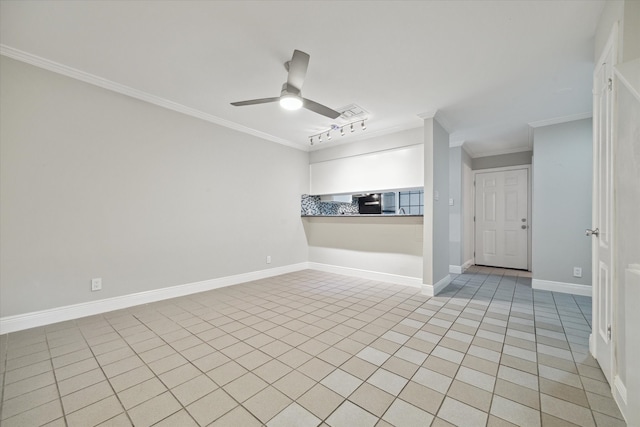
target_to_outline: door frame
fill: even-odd
[[[531,271],[532,261],[532,228],[533,224],[532,217],[532,204],[533,200],[532,193],[532,164],[526,164],[524,165],[518,165],[502,167],[492,168],[473,170],[473,184],[472,195],[474,204],[473,209],[474,220],[473,221],[473,244],[474,250],[473,263],[476,264],[476,259],[475,255],[476,249],[476,222],[475,218],[477,214],[476,197],[476,187],[477,175],[483,173],[499,172],[524,169],[527,169],[527,190],[528,194],[527,199],[527,214],[528,218],[527,241],[527,271]]]
[[[617,376],[617,359],[615,355],[615,349],[617,345],[617,328],[616,319],[618,295],[618,285],[617,269],[615,264],[617,257],[615,250],[616,231],[615,216],[615,153],[617,114],[616,108],[617,88],[617,79],[614,68],[618,61],[618,37],[619,29],[618,22],[614,22],[607,41],[602,50],[593,72],[593,173],[592,196],[592,227],[600,227],[598,199],[598,178],[599,163],[597,138],[600,132],[599,118],[602,112],[598,109],[596,80],[597,74],[610,51],[613,59],[611,66],[611,94],[612,98],[611,107],[611,160],[610,169],[612,198],[610,209],[610,253],[609,266],[611,273],[610,307],[611,319],[611,336],[609,340],[609,355],[610,365],[609,369],[610,387],[615,397],[615,380]],[[599,312],[600,302],[599,297],[599,247],[600,243],[598,237],[592,237],[592,331],[589,337],[589,349],[592,356],[597,360],[597,341],[594,330],[600,323]]]

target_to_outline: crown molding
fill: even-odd
[[[477,152],[472,152],[466,144],[464,147],[472,158],[476,158],[508,154],[523,152],[531,151],[533,149],[528,146],[522,146],[506,149],[502,149],[489,151]]]
[[[535,128],[563,123],[590,118],[592,117],[592,112],[586,112],[582,113],[554,118],[538,121],[527,123],[531,128]]]
[[[209,122],[263,139],[303,151],[308,151],[307,147],[230,121],[196,109],[121,84],[35,55],[5,45],[0,43],[0,54],[7,57],[81,81],[155,105],[167,109]]]
[[[423,120],[427,119],[431,119],[435,117],[438,112],[438,110],[431,110],[416,115]]]

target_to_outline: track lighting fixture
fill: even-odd
[[[340,130],[340,136],[345,136],[345,127],[349,127],[350,133],[355,132],[354,124],[360,122],[361,124],[361,128],[363,131],[366,130],[366,126],[365,121],[368,119],[363,119],[340,126],[333,123],[329,129],[310,136],[310,145],[314,146],[314,140],[320,143],[322,142],[322,136],[325,135],[327,141],[332,140],[332,136],[331,132]]]

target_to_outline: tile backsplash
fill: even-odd
[[[359,214],[357,201],[351,203],[337,202],[322,202],[320,196],[305,195],[301,196],[301,215],[334,215]]]

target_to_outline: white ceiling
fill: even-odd
[[[311,59],[302,95],[335,109],[354,103],[368,111],[367,129],[312,147],[316,149],[422,125],[421,116],[435,113],[450,133],[453,144],[463,143],[476,155],[522,150],[530,147],[528,124],[591,112],[594,32],[605,1],[474,1],[41,1],[2,1],[0,12],[0,42],[4,51],[20,52],[64,65],[200,112],[204,117],[309,150],[309,136],[327,129],[333,124],[345,124],[341,119],[332,120],[305,110],[289,113],[275,104],[233,107],[230,102],[278,95],[287,75],[283,63],[291,58],[294,48],[310,53]]]

